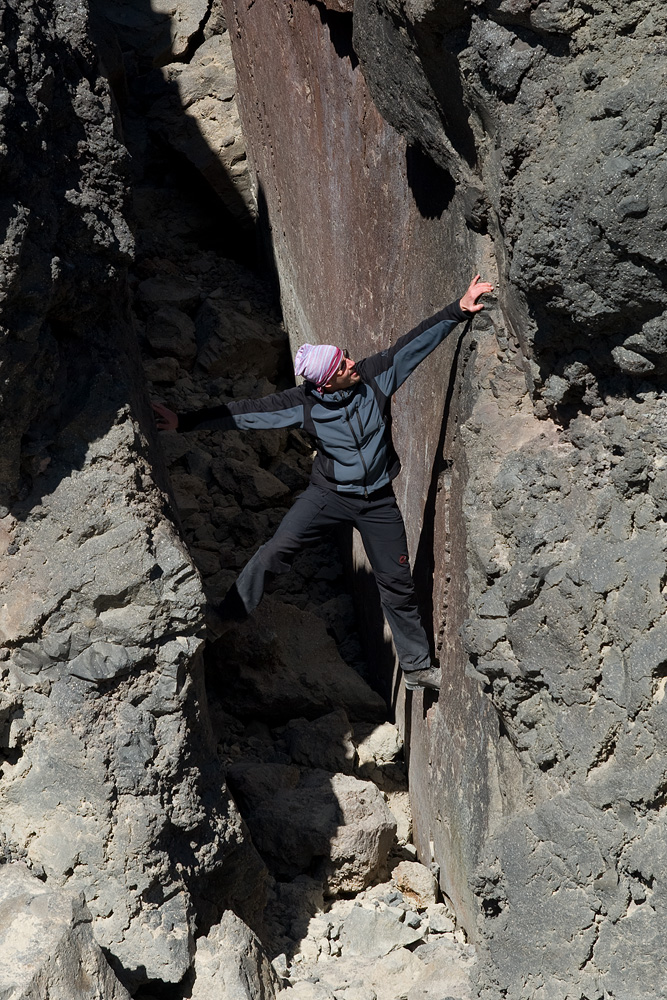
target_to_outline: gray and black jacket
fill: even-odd
[[[315,440],[317,451],[310,480],[314,485],[344,493],[367,496],[390,483],[400,471],[400,462],[393,445],[391,433],[391,396],[414,370],[446,337],[456,324],[468,317],[456,301],[420,324],[387,349],[357,362],[355,367],[361,380],[352,387],[332,393],[321,393],[312,383],[306,382],[296,387],[257,399],[242,400],[179,415],[178,431],[186,432],[196,428],[213,430],[286,428],[295,426],[308,432]]]

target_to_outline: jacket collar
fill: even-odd
[[[308,387],[310,393],[316,401],[330,404],[345,403],[349,402],[351,398],[355,395],[359,388],[359,383],[348,388],[329,393],[325,392],[320,392],[311,382]]]

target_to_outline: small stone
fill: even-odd
[[[419,863],[404,861],[398,864],[392,871],[392,876],[396,884],[406,897],[413,900],[419,907],[425,907],[437,901],[438,887],[436,879],[429,869]]]
[[[343,1000],[377,1000],[377,992],[370,986],[365,984],[363,985],[351,985],[345,990]]]
[[[276,974],[281,978],[287,978],[288,972],[288,967],[287,958],[285,953],[281,953],[274,958],[271,963]]]
[[[304,959],[308,961],[316,961],[320,953],[320,949],[318,943],[309,938],[305,938],[301,943],[300,952]]]
[[[399,849],[398,856],[403,860],[415,862],[417,861],[418,855],[415,845],[410,843],[406,843]],[[390,808],[391,810],[391,803]],[[398,829],[397,834],[398,836]]]
[[[172,355],[184,362],[193,362],[196,355],[195,325],[192,319],[183,311],[171,306],[163,306],[148,319],[146,330],[146,337],[153,351],[157,354],[165,354]]]
[[[427,914],[428,924],[430,932],[438,934],[451,933],[455,930],[455,922],[445,904],[438,903],[428,907]]]
[[[285,731],[285,738],[290,755],[295,763],[312,767],[317,767],[334,772],[352,774],[355,758],[355,750],[351,738],[351,726],[344,710],[340,709],[335,712],[327,714],[311,722],[304,719],[290,720]]]
[[[327,986],[318,982],[312,982],[304,979],[297,982],[292,983],[290,994],[293,1000],[334,1000],[334,995]]]
[[[425,933],[425,928],[410,928],[393,912],[388,909],[382,910],[373,910],[362,907],[355,907],[345,920],[341,934],[344,949],[346,953],[379,958],[422,939]]]
[[[179,362],[174,358],[165,356],[160,358],[145,360],[143,366],[147,380],[156,384],[169,385],[174,384],[179,378],[182,372]]]
[[[618,214],[621,219],[629,217],[640,218],[647,213],[649,206],[648,199],[644,193],[639,195],[624,197],[618,204]]]
[[[621,370],[631,374],[640,374],[655,370],[655,365],[642,355],[621,346],[617,346],[612,351],[612,356],[615,363]]]
[[[354,732],[360,769],[367,765],[376,766],[393,762],[400,756],[402,750],[403,742],[397,727],[388,722],[378,725],[356,725]]]

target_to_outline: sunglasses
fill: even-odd
[[[346,367],[346,361],[349,360],[350,355],[347,349],[342,350],[343,359],[342,363],[336,371],[334,376],[341,376],[345,373]]]

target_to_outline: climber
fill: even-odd
[[[383,611],[391,629],[407,689],[440,688],[440,669],[431,665],[429,642],[421,621],[408,560],[405,527],[391,485],[401,466],[392,442],[390,408],[392,394],[459,323],[484,308],[478,298],[494,289],[477,274],[461,299],[421,323],[387,349],[355,363],[343,349],[330,345],[301,345],[295,357],[295,375],[305,378],[302,385],[257,399],[241,400],[179,415],[162,404],[153,403],[158,429],[184,432],[198,428],[216,430],[299,427],[312,435],[317,447],[309,486],[297,499],[272,538],[253,555],[217,610],[221,623],[242,620],[257,606],[264,592],[266,574],[286,573],[296,552],[321,539],[328,530],[341,523],[353,524],[359,531],[379,589]]]

